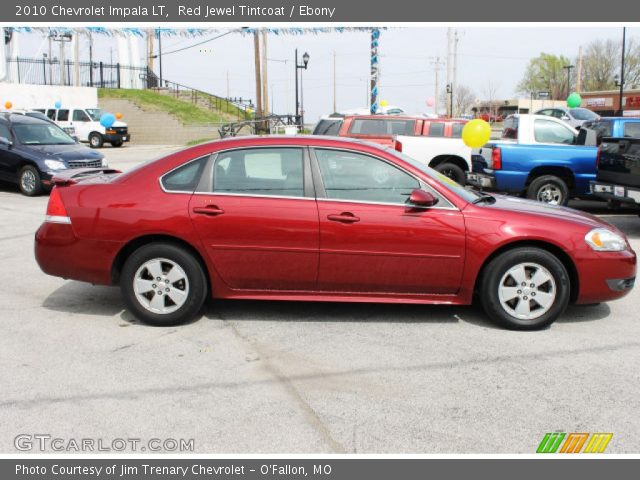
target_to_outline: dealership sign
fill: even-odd
[[[606,98],[602,97],[597,97],[599,98],[587,98],[586,101],[586,105],[590,107],[604,107],[606,104]]]

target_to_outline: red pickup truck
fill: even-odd
[[[322,118],[314,129],[313,135],[328,135],[355,138],[374,142],[387,146],[393,146],[393,137],[397,135],[408,136],[422,136],[437,137],[460,138],[463,126],[468,120],[460,119],[448,119],[400,116],[364,115],[355,115],[351,116],[331,116]]]

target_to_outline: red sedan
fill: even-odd
[[[550,324],[560,316],[569,302],[588,304],[617,299],[629,293],[635,280],[636,256],[623,233],[598,218],[574,210],[513,198],[472,192],[411,158],[377,145],[346,139],[302,137],[238,137],[192,147],[122,174],[107,170],[76,172],[55,180],[45,220],[36,235],[35,254],[41,269],[48,274],[97,284],[120,285],[125,304],[136,317],[151,324],[172,325],[197,317],[208,295],[214,298],[446,304],[471,304],[475,294],[491,319],[510,329],[538,329]]]

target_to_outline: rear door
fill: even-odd
[[[193,196],[190,203],[190,215],[209,256],[219,275],[230,288],[240,290],[265,290],[296,291],[313,290],[316,285],[319,238],[318,216],[309,167],[307,149],[299,147],[261,147],[230,150],[218,153],[213,159],[199,190]]]
[[[17,172],[21,158],[15,151],[15,147],[0,143],[0,178],[10,181],[14,181],[17,177]],[[15,140],[8,126],[4,123],[0,123],[0,137],[3,137],[13,143]]]

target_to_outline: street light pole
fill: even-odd
[[[299,50],[295,49],[295,100],[296,120],[299,126],[303,126],[303,114],[300,109],[299,91],[298,72],[299,69],[303,69],[306,70],[308,65],[309,59],[310,58],[309,54],[305,52],[302,57],[303,63],[298,65],[298,51]],[[300,97],[302,97],[302,93],[300,90]],[[302,80],[300,79],[300,85]]]
[[[296,47],[295,52],[294,66],[295,78],[295,115],[296,121],[298,121],[299,115],[299,104],[298,89],[299,91],[298,82],[298,51]]]
[[[626,27],[623,27],[622,49],[621,60],[620,82],[619,89],[620,89],[619,94],[619,114],[622,118],[623,114],[623,102],[624,84],[625,80],[624,79],[625,59],[626,37]]]

